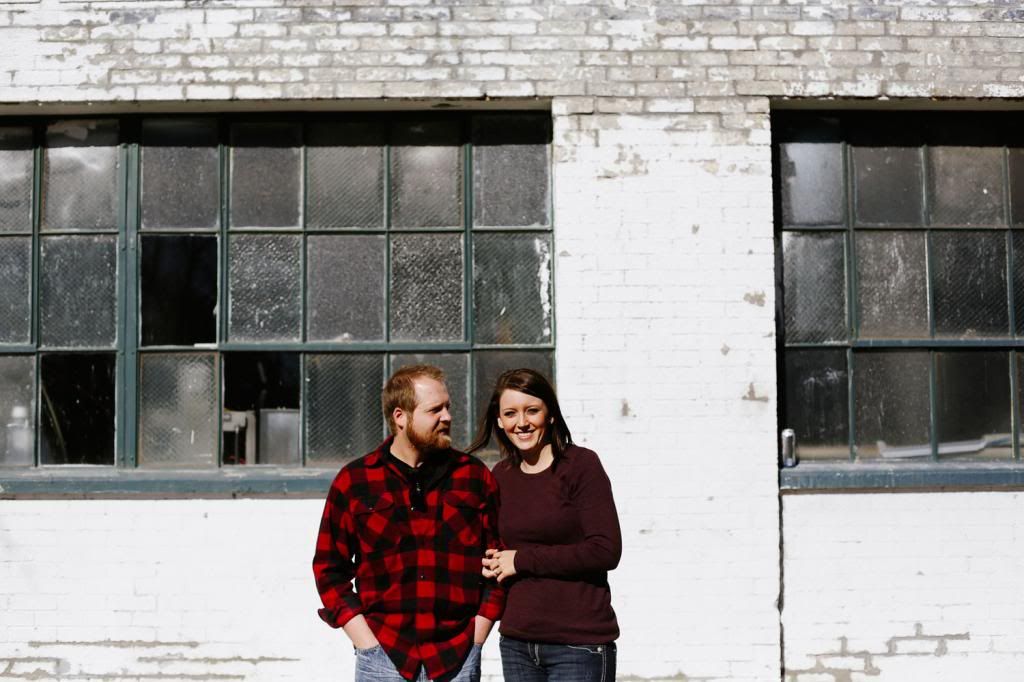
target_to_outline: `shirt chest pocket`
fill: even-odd
[[[450,543],[456,543],[468,548],[476,548],[480,545],[481,539],[484,509],[484,501],[480,496],[470,492],[456,491],[449,491],[442,496],[441,513],[440,536],[443,541]]]
[[[396,550],[403,536],[403,521],[399,517],[403,510],[391,494],[386,493],[378,497],[366,498],[357,498],[352,501],[353,512],[361,554],[365,556],[377,555]]]

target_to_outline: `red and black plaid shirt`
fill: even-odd
[[[490,472],[477,458],[452,450],[447,475],[425,494],[425,507],[411,510],[410,485],[388,459],[390,438],[375,451],[343,467],[331,485],[323,513],[312,567],[323,606],[318,615],[332,627],[340,627],[361,613],[400,673],[411,681],[422,664],[431,680],[459,669],[473,644],[475,615],[497,621],[504,607],[504,590],[481,576],[481,559],[486,548],[497,547],[497,486]]]

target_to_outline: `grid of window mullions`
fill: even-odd
[[[945,350],[1005,351],[1010,395],[1010,433],[1012,441],[1012,459],[1021,462],[1020,423],[1023,396],[1019,393],[1020,374],[1024,361],[1024,334],[1018,333],[1014,281],[1014,234],[1024,240],[1024,231],[1016,232],[1011,205],[1009,149],[1002,146],[1003,213],[1007,224],[995,227],[930,226],[930,167],[927,162],[929,145],[919,145],[918,150],[922,163],[921,194],[923,225],[856,225],[855,189],[856,177],[849,143],[844,139],[841,143],[842,165],[842,196],[844,220],[843,225],[783,225],[780,234],[803,232],[842,234],[843,240],[843,261],[845,270],[846,340],[827,342],[789,341],[785,336],[784,325],[780,324],[786,350],[815,349],[845,349],[847,376],[848,453],[851,462],[858,462],[858,443],[856,401],[858,351],[892,352],[901,351],[926,351],[928,358],[928,400],[930,461],[937,462],[943,454],[939,435],[937,381],[939,353]],[[958,232],[1003,233],[1006,259],[1007,335],[987,338],[937,338],[935,312],[933,234]],[[860,290],[857,273],[856,234],[898,232],[923,233],[925,244],[925,268],[928,338],[860,338],[859,299]]]

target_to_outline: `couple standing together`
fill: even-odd
[[[319,530],[313,568],[322,603],[321,618],[334,628],[342,627],[356,649],[356,682],[479,682],[481,648],[496,620],[500,620],[502,666],[506,682],[614,682],[616,639],[619,633],[606,574],[617,566],[621,552],[621,535],[609,481],[595,453],[574,445],[550,383],[541,374],[527,369],[510,370],[499,377],[470,453],[487,446],[494,432],[503,457],[491,473],[477,458],[451,448],[450,400],[443,373],[434,366],[403,367],[387,380],[381,404],[392,434],[375,451],[343,467],[331,485]]]

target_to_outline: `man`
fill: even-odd
[[[440,369],[427,365],[402,368],[389,379],[382,393],[382,406],[392,434],[373,452],[343,467],[329,489],[312,566],[323,605],[318,614],[329,626],[342,628],[356,649],[356,682],[389,682],[439,680],[446,682],[476,682],[480,676],[480,648],[504,605],[504,589],[484,581],[479,571],[485,550],[496,546],[496,483],[481,461],[451,448],[450,398]]]

